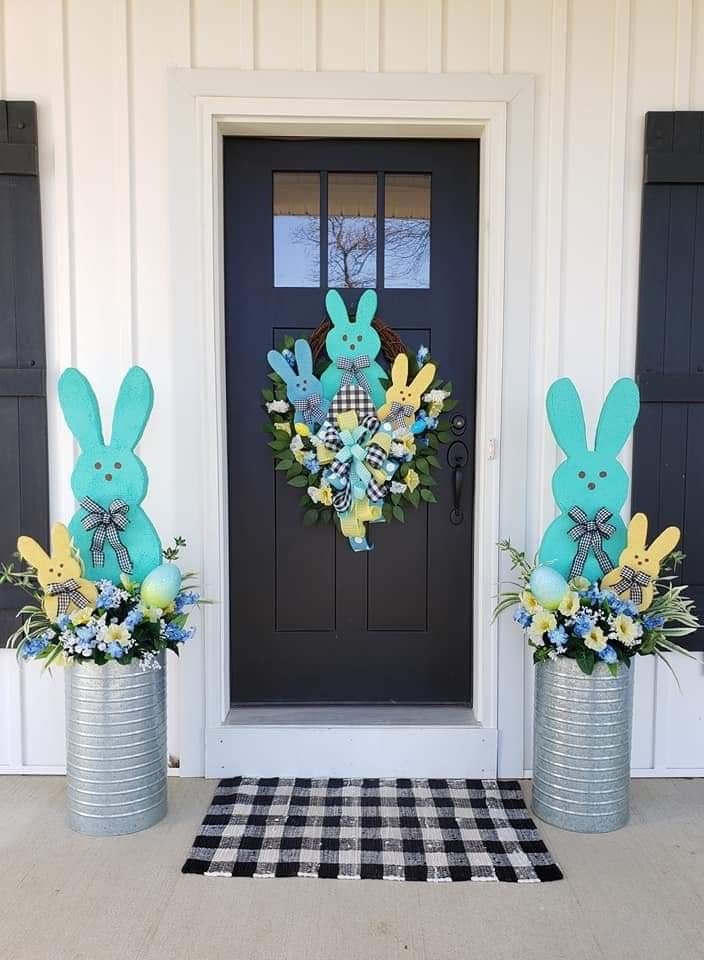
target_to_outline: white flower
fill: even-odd
[[[163,614],[163,609],[155,607],[150,607],[141,603],[139,608],[146,620],[152,623],[155,623],[159,621]]]
[[[101,629],[99,637],[101,643],[108,644],[112,642],[116,642],[123,646],[127,645],[131,639],[130,631],[122,624],[113,623],[108,626]]]
[[[315,503],[320,502],[320,488],[313,486],[309,486],[307,489],[307,493],[310,499]]]
[[[445,399],[450,396],[450,393],[441,389],[434,389],[423,395],[423,401],[430,404],[437,403],[442,404]]]
[[[390,492],[393,494],[403,494],[407,488],[407,484],[396,481],[392,481],[390,488]]]
[[[533,615],[533,620],[528,630],[530,641],[535,645],[541,646],[544,645],[544,635],[555,628],[557,624],[555,616],[548,611],[540,610]]]
[[[590,649],[599,652],[603,650],[607,644],[606,636],[600,627],[594,626],[584,637],[584,644]]]
[[[572,617],[580,610],[580,601],[578,593],[574,591],[570,591],[563,598],[558,606],[558,609],[561,614],[566,617]]]
[[[283,414],[289,410],[289,405],[287,401],[283,400],[274,400],[274,401],[266,403],[266,408],[269,413],[273,412]]]
[[[397,459],[403,459],[407,453],[406,448],[404,444],[399,442],[392,442],[390,449],[391,456]]]
[[[303,439],[300,435],[296,434],[292,439],[289,445],[290,450],[295,453],[295,452],[303,449]]]
[[[538,601],[529,590],[523,590],[520,595],[521,605],[533,616],[542,611],[542,607]]]
[[[633,647],[639,645],[643,630],[641,623],[634,620],[625,614],[620,614],[610,620],[610,625],[612,629],[612,636],[626,647]]]

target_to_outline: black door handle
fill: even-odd
[[[461,499],[464,480],[464,469],[467,465],[469,460],[469,454],[466,446],[462,441],[456,440],[449,447],[447,453],[447,461],[453,471],[452,483],[453,487],[453,508],[450,515],[450,520],[455,526],[463,523],[464,516],[461,504]]]

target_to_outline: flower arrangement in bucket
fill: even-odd
[[[300,504],[305,526],[335,522],[355,552],[372,550],[366,534],[366,525],[405,520],[404,508],[436,503],[434,471],[440,468],[439,450],[451,437],[449,420],[441,415],[453,409],[452,384],[436,376],[436,367],[424,345],[415,354],[407,350],[397,335],[376,317],[377,297],[375,290],[364,291],[351,318],[339,292],[330,290],[326,297],[327,318],[308,339],[285,337],[279,349],[268,352],[271,386],[261,390],[268,419],[265,425],[277,470],[283,472],[289,485],[302,489]],[[391,383],[383,387],[390,374],[376,360],[381,350],[389,363]]]
[[[700,627],[686,586],[677,583],[679,529],[670,526],[649,542],[647,516],[637,512],[626,526],[620,515],[628,494],[628,475],[616,458],[631,433],[639,411],[638,387],[627,377],[614,384],[604,403],[596,430],[594,448],[588,449],[581,401],[571,380],[558,380],[548,390],[546,408],[551,429],[565,456],[553,476],[553,491],[560,513],[544,533],[535,564],[508,540],[499,542],[516,578],[499,597],[495,615],[515,607],[513,618],[523,630],[537,666],[536,681],[533,780],[533,809],[538,816],[555,825],[582,832],[603,832],[621,827],[627,820],[632,712],[632,662],[635,656],[657,655],[670,667],[667,654],[688,652],[677,642]]]
[[[0,570],[0,582],[16,586],[30,594],[31,601],[18,611],[22,623],[9,639],[21,660],[66,666],[67,787],[69,824],[80,832],[101,835],[130,833],[153,825],[166,814],[166,706],[164,672],[166,650],[175,652],[194,635],[188,617],[202,601],[193,587],[193,574],[182,575],[176,563],[187,542],[178,536],[166,550],[142,506],[148,487],[147,469],[135,452],[153,407],[153,387],[145,370],[134,366],[124,377],[115,406],[110,441],[104,440],[98,403],[88,380],[76,369],[65,370],[58,383],[62,412],[81,449],[70,482],[79,507],[68,525],[54,523],[49,553],[31,537],[19,536],[17,547],[25,566],[5,565]]]

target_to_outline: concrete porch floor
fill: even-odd
[[[513,960],[575,960],[599,958],[700,960],[704,953],[704,780],[642,780],[633,782],[631,824],[616,834],[593,837],[564,833],[541,824],[542,834],[567,875],[563,882],[529,885],[487,883],[419,884],[377,881],[261,880],[212,879],[181,875],[179,871],[212,793],[214,781],[170,779],[170,816],[153,830],[126,838],[95,840],[72,834],[63,824],[63,779],[0,777],[0,957],[15,960],[236,960],[414,960],[450,960],[473,957]]]

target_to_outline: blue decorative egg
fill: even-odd
[[[163,609],[173,602],[180,589],[182,577],[180,570],[174,563],[166,562],[155,568],[147,575],[142,584],[140,593],[142,601],[149,606]]]
[[[415,420],[410,429],[412,434],[418,436],[422,434],[426,429],[428,425],[425,418],[420,418]]]
[[[530,591],[542,606],[551,610],[556,609],[569,590],[568,583],[560,572],[547,565],[539,565],[532,572],[529,583]]]

